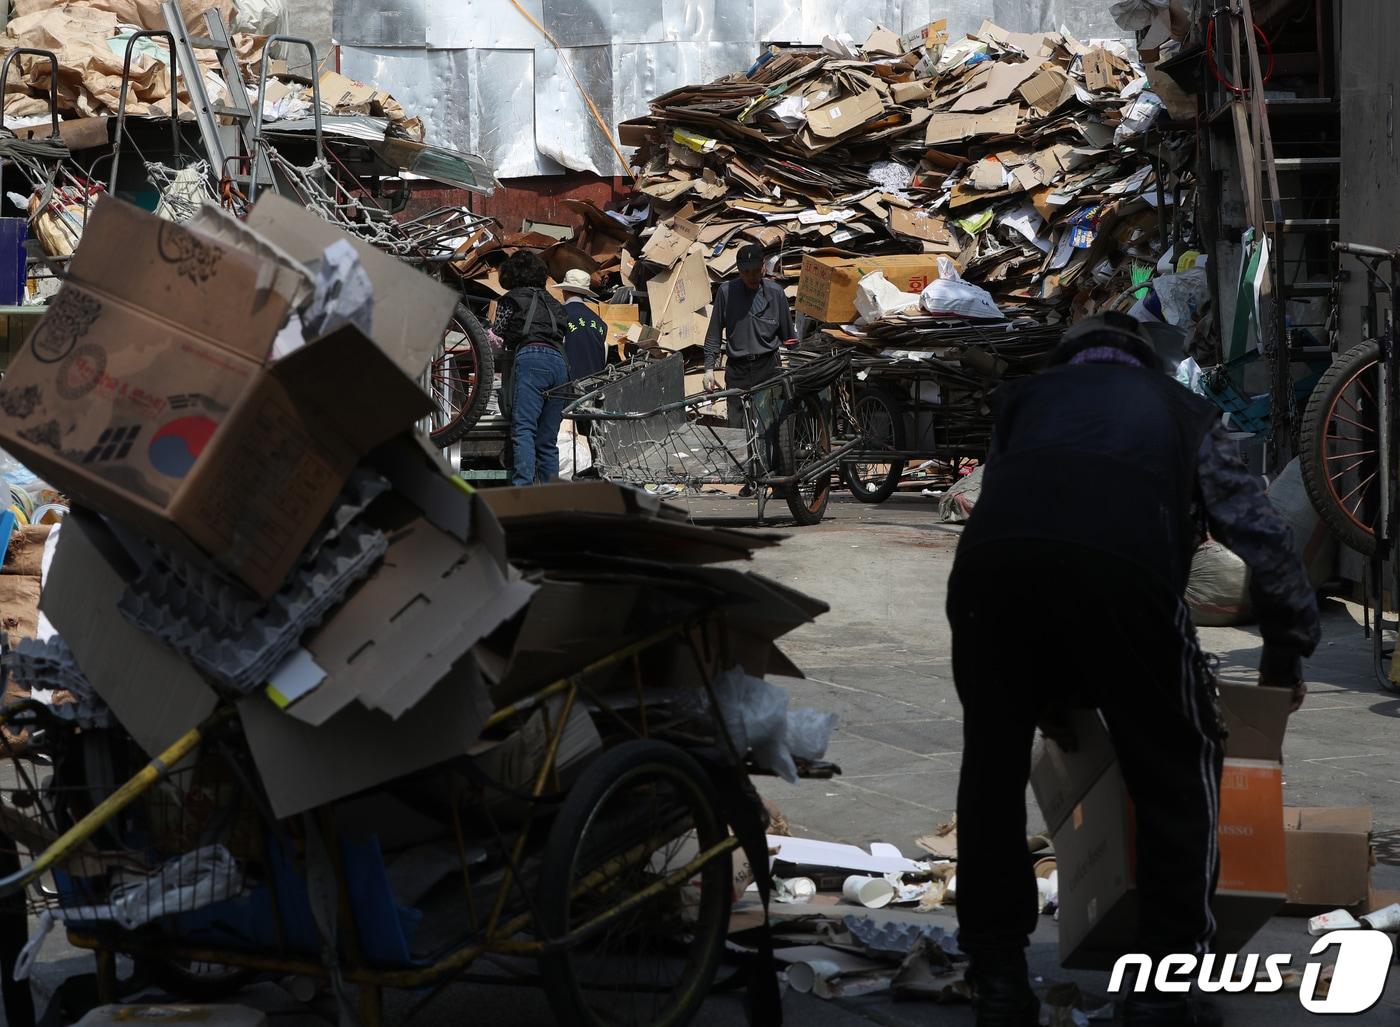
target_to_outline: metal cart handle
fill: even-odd
[[[47,58],[51,67],[51,79],[49,93],[49,101],[51,125],[50,139],[56,140],[60,138],[57,105],[57,84],[59,65],[56,56],[52,51],[37,48],[19,47],[9,51],[0,67],[0,93],[8,79],[8,75],[11,65],[15,58],[21,55],[27,55]],[[6,130],[3,103],[0,103],[0,134]]]
[[[263,117],[270,53],[274,44],[278,42],[306,48],[310,59],[313,106],[312,114],[315,133],[316,161],[321,161],[324,156],[322,118],[319,85],[319,61],[314,43],[307,38],[284,35],[273,35],[266,40],[259,69],[259,85],[253,123],[254,157],[249,184],[249,201],[255,201],[257,197],[259,164],[258,159],[264,146],[263,131]]]
[[[116,195],[120,160],[125,134],[126,107],[131,65],[136,43],[143,38],[162,37],[167,41],[170,53],[170,111],[172,142],[172,161],[178,158],[180,139],[178,111],[178,68],[175,41],[171,31],[155,29],[136,32],[129,38],[125,52],[122,78],[120,86],[118,113],[112,152],[112,165],[108,187],[109,195]]]
[[[1400,251],[1386,250],[1382,248],[1359,244],[1343,242],[1333,242],[1332,246],[1333,252],[1345,253],[1361,257],[1394,260],[1400,255]]]

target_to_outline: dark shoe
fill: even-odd
[[[741,498],[752,498],[755,494],[755,488],[750,484],[744,484],[737,495]]]
[[[1030,986],[1024,952],[1019,951],[995,956],[973,957],[966,977],[972,988],[977,1027],[1038,1027],[1040,1004]]]
[[[1122,1022],[1125,1027],[1222,1027],[1224,1020],[1218,1009],[1210,1002],[1188,999],[1186,995],[1168,996],[1158,995],[1133,996],[1125,1001],[1122,1010]]]

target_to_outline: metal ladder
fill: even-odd
[[[227,29],[217,9],[209,9],[204,15],[206,36],[191,36],[176,0],[167,0],[162,5],[162,11],[178,52],[180,71],[190,96],[217,188],[225,177],[236,184],[246,184],[255,178],[267,182],[273,181],[272,167],[257,145],[257,113],[252,109]],[[214,50],[218,54],[220,74],[230,96],[230,104],[211,102],[205,87],[201,66],[195,53],[197,48]],[[230,154],[226,152],[218,120],[221,116],[231,118],[242,143],[243,154]]]

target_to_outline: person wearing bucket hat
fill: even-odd
[[[570,380],[577,380],[599,373],[606,365],[606,344],[607,328],[602,319],[584,300],[598,301],[598,296],[592,291],[589,273],[581,269],[569,269],[560,287],[569,297],[565,303],[564,346]]]
[[[721,285],[715,294],[712,313],[704,343],[704,388],[714,392],[718,387],[714,374],[722,349],[726,355],[726,388],[751,389],[776,375],[781,369],[780,347],[794,344],[792,316],[784,290],[775,282],[764,278],[764,249],[755,243],[740,248],[737,259],[738,277]],[[730,403],[727,410],[731,427],[743,427],[743,407],[738,403]]]
[[[1072,707],[1098,708],[1108,727],[1135,810],[1139,919],[1136,951],[1153,957],[1209,951],[1215,932],[1212,902],[1218,874],[1217,819],[1223,750],[1214,679],[1183,600],[1191,561],[1204,529],[1250,565],[1252,599],[1264,639],[1258,683],[1290,689],[1293,710],[1303,703],[1302,658],[1311,654],[1321,636],[1316,598],[1285,524],[1218,425],[1219,411],[1168,376],[1148,334],[1128,315],[1110,313],[1083,320],[1067,331],[1045,371],[1006,388],[995,400],[995,428],[980,495],[959,543],[947,595],[955,686],[963,707],[964,741],[958,799],[959,870],[958,880],[959,944],[968,953],[980,1027],[1019,1027],[1040,1022],[1023,951],[1037,920],[1037,888],[1026,848],[1026,788],[1036,727],[1067,749],[1076,744],[1065,713]],[[1151,990],[1129,996],[1122,1010],[1127,1027],[1182,1027],[1222,1022],[1214,1009],[1185,995]],[[1076,597],[1105,596],[1089,617]],[[1017,625],[1016,645],[1006,645],[1008,625]]]

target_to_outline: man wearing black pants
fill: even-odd
[[[1216,930],[1210,907],[1218,872],[1216,837],[1222,745],[1215,689],[1182,598],[1200,525],[1250,564],[1252,596],[1264,639],[1259,684],[1292,689],[1295,710],[1304,699],[1300,660],[1314,650],[1320,634],[1316,601],[1284,523],[1213,423],[1216,410],[1165,375],[1147,337],[1130,317],[1110,314],[1079,323],[1066,335],[1049,370],[1010,389],[1001,400],[981,495],[960,542],[947,596],[956,684],[964,710],[964,749],[958,801],[960,943],[970,957],[980,1027],[1020,1027],[1038,1023],[1038,1004],[1028,984],[1024,949],[1036,924],[1036,888],[1026,849],[1025,792],[1036,725],[1058,737],[1058,713],[1071,706],[1099,707],[1107,723],[1136,812],[1139,904],[1139,950],[1152,956],[1209,951]],[[1215,1010],[1179,995],[1133,995],[1123,1007],[1127,1027],[1219,1024]]]

